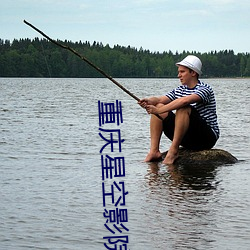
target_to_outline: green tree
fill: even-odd
[[[245,69],[244,74],[246,76],[250,76],[250,57],[248,57],[247,60]]]

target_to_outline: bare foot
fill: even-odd
[[[172,165],[174,162],[178,157],[179,155],[177,150],[177,152],[173,152],[170,150],[169,150],[163,162],[163,164],[170,165]]]
[[[146,157],[144,161],[145,162],[149,162],[159,160],[162,156],[163,155],[159,152],[161,151],[152,152],[150,151]]]

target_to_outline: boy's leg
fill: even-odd
[[[182,140],[181,144],[184,148],[192,150],[198,150],[211,149],[215,144],[217,140],[216,136],[215,135],[211,128],[207,125],[206,121],[201,118],[198,112],[198,111],[193,108],[191,108],[191,112],[189,122],[189,126],[188,130]]]
[[[190,117],[191,111],[191,107],[189,106],[178,109],[176,112],[175,119],[175,123],[174,134],[171,146],[163,162],[164,164],[168,164],[169,165],[174,163],[174,162],[178,157],[179,147],[182,141],[182,140],[186,133],[189,127]]]
[[[159,149],[160,141],[163,129],[163,127],[162,120],[161,120],[157,117],[155,115],[151,115],[150,124],[150,150],[144,161],[147,162],[149,162],[161,158],[161,153]],[[164,119],[167,117],[168,113],[165,113],[160,115]],[[159,104],[158,107],[163,104]]]

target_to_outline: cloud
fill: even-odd
[[[226,5],[230,4],[230,5],[235,3],[239,3],[241,1],[235,0],[212,0],[208,1],[203,1],[210,5],[212,4],[213,5]]]
[[[81,3],[79,6],[80,11],[81,10],[85,10],[89,8],[90,7],[89,4],[85,3]]]
[[[200,0],[199,3],[203,3],[205,7],[206,6],[213,9],[214,10],[219,10],[223,12],[225,12],[229,10],[231,11],[232,10],[236,11],[239,9],[249,9],[250,5],[250,4],[249,0],[240,0],[242,1],[236,0],[208,0],[210,1],[204,0]]]
[[[142,5],[146,6],[151,5],[155,5],[161,3],[165,3],[169,1],[166,0],[135,0],[131,2],[134,3],[137,5],[143,6]]]

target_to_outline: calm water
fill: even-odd
[[[229,151],[239,159],[239,163],[232,165],[200,167],[190,166],[185,168],[169,167],[159,164],[147,164],[142,162],[148,150],[149,145],[148,116],[136,103],[133,99],[119,89],[106,79],[0,79],[0,212],[0,249],[63,249],[68,250],[81,249],[105,249],[102,237],[111,235],[104,226],[102,199],[101,163],[99,151],[103,144],[98,134],[98,100],[105,102],[122,101],[124,122],[119,128],[125,141],[122,145],[122,154],[125,158],[126,168],[125,186],[129,193],[126,197],[126,206],[130,218],[126,225],[129,229],[129,249],[137,250],[168,249],[249,249],[250,243],[250,134],[250,79],[209,79],[205,81],[213,87],[217,98],[218,112],[221,136],[215,147]],[[139,97],[162,94],[180,84],[177,79],[119,79],[121,83]],[[170,144],[166,139],[161,146],[162,150],[167,150]]]

